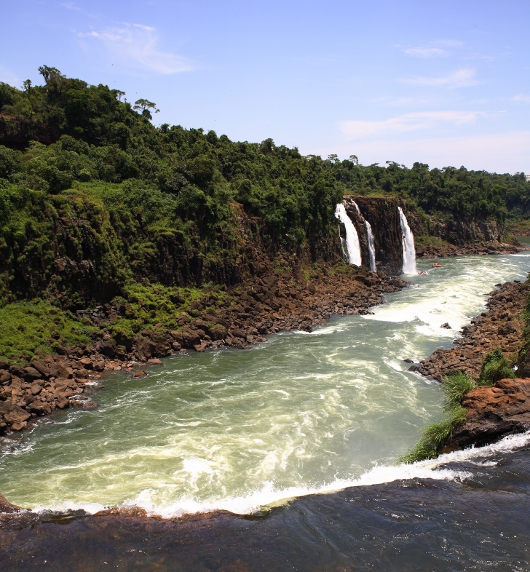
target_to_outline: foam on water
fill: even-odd
[[[438,385],[409,372],[404,358],[421,359],[452,340],[436,325],[448,321],[455,329],[468,312],[478,313],[486,300],[481,294],[490,290],[496,282],[525,276],[530,257],[475,257],[445,261],[441,271],[415,280],[416,286],[388,296],[386,305],[374,309],[375,315],[337,317],[311,334],[291,332],[269,338],[269,342],[247,351],[223,351],[171,357],[150,370],[146,378],[133,379],[123,371],[109,375],[105,381],[106,390],[98,393],[99,408],[91,411],[65,410],[54,415],[55,424],[44,424],[20,436],[0,460],[0,491],[20,506],[77,507],[134,504],[167,515],[220,508],[243,513],[290,497],[395,478],[408,473],[411,467],[397,468],[392,464],[416,442],[424,426],[441,418],[442,395]],[[416,470],[434,471],[434,463]]]
[[[375,466],[357,478],[349,479],[338,479],[318,487],[291,487],[277,490],[272,482],[267,482],[263,487],[244,496],[220,498],[213,502],[200,502],[192,497],[183,497],[168,505],[160,505],[153,501],[154,493],[153,489],[144,489],[136,498],[126,500],[121,506],[125,508],[139,507],[146,510],[149,515],[158,515],[164,518],[172,518],[190,514],[211,512],[217,510],[224,510],[240,515],[251,514],[264,509],[282,505],[295,498],[309,495],[330,493],[347,488],[391,483],[397,480],[423,479],[444,480],[462,480],[471,477],[469,471],[444,468],[449,463],[473,462],[475,465],[487,467],[495,466],[496,461],[491,459],[501,454],[508,454],[530,445],[530,431],[521,434],[508,436],[494,444],[441,455],[436,459],[407,464]],[[78,503],[68,502],[49,507],[37,506],[34,511],[60,511],[82,509],[91,514],[109,508],[97,503]],[[189,459],[188,471],[193,475],[213,472],[208,463],[200,459]]]

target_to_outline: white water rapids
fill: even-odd
[[[27,507],[84,508],[93,512],[109,505],[138,505],[164,516],[221,508],[244,514],[304,494],[415,477],[449,479],[462,477],[460,473],[440,467],[440,460],[402,467],[394,462],[416,442],[424,426],[442,417],[442,395],[438,384],[408,371],[407,357],[419,362],[440,347],[449,347],[458,330],[483,309],[487,294],[495,283],[511,279],[523,279],[530,268],[529,254],[505,256],[471,256],[442,260],[442,268],[430,269],[426,276],[414,276],[414,286],[387,296],[387,303],[373,309],[374,315],[338,317],[311,333],[297,331],[269,337],[269,341],[246,351],[221,350],[167,358],[162,365],[150,368],[148,377],[136,379],[118,371],[104,380],[105,389],[94,395],[101,407],[87,412],[75,409],[59,412],[48,422],[4,442],[0,468],[0,490],[12,502]],[[479,454],[495,455],[494,448],[457,453],[467,459]],[[510,448],[528,437],[522,436],[501,445]],[[433,261],[419,261],[420,268],[429,269]],[[452,331],[439,327],[449,321]]]

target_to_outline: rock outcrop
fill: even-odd
[[[462,448],[472,445],[480,446],[494,441],[506,434],[523,432],[530,429],[530,379],[504,379],[495,383],[493,387],[477,387],[465,395],[462,405],[467,409],[466,422],[454,431],[450,447],[451,449]]]

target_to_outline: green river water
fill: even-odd
[[[267,342],[245,351],[221,350],[164,359],[162,366],[153,366],[145,379],[134,379],[120,371],[105,376],[105,389],[93,395],[100,407],[91,411],[66,410],[4,445],[0,462],[0,490],[11,502],[29,507],[81,507],[93,511],[109,505],[138,505],[166,516],[216,508],[245,513],[310,492],[336,490],[350,485],[383,482],[411,474],[413,468],[395,467],[396,459],[416,442],[423,427],[441,417],[442,396],[439,385],[407,370],[406,357],[418,362],[440,347],[449,347],[460,329],[485,306],[486,295],[497,282],[525,278],[530,266],[530,254],[499,256],[470,256],[441,260],[442,268],[432,269],[432,261],[418,261],[418,270],[429,270],[428,276],[407,277],[415,283],[401,292],[386,296],[386,303],[373,309],[374,315],[338,317],[311,333],[293,332],[271,336]],[[448,321],[452,330],[439,328]]]

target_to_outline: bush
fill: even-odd
[[[491,352],[485,357],[482,365],[481,372],[478,382],[481,385],[491,386],[497,381],[506,378],[515,378],[516,376],[512,368],[510,363],[499,348],[497,348]]]

